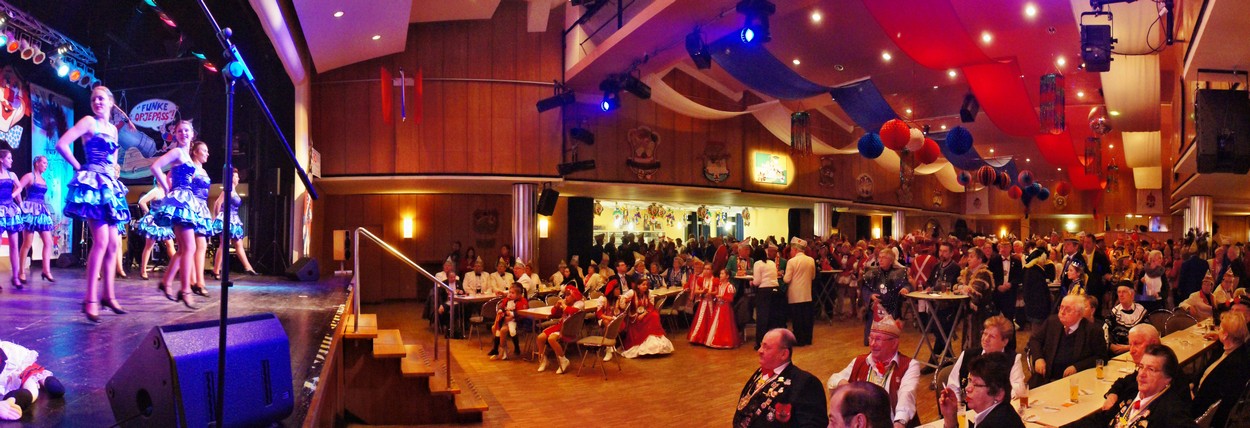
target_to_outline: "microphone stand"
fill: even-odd
[[[249,88],[260,110],[266,115],[273,130],[283,144],[286,155],[293,165],[297,174],[305,186],[310,198],[317,199],[318,195],[305,171],[298,162],[294,152],[265,101],[259,92],[252,74],[239,51],[230,39],[232,32],[229,28],[222,28],[218,23],[204,1],[200,0],[199,4],[223,49],[227,65],[221,69],[223,78],[226,79],[226,101],[227,105],[225,141],[225,161],[223,167],[222,178],[224,197],[222,212],[223,224],[218,251],[229,251],[230,238],[230,226],[233,216],[231,207],[234,188],[232,157],[233,150],[234,86],[240,81]],[[222,254],[221,298],[219,326],[217,372],[213,426],[220,427],[224,425],[225,403],[228,305],[229,289],[232,285],[230,278],[230,257],[226,254]]]

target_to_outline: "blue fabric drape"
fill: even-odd
[[[809,81],[791,69],[779,60],[760,43],[748,44],[741,41],[737,32],[733,32],[711,43],[710,50],[714,61],[728,73],[751,89],[776,98],[785,100],[802,99],[828,92],[831,88]]]
[[[834,88],[829,91],[832,97],[855,123],[862,128],[877,133],[885,122],[898,117],[886,100],[871,80],[866,79],[861,81]]]

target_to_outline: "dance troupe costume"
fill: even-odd
[[[37,232],[51,231],[54,227],[53,214],[54,210],[47,202],[45,198],[48,188],[44,185],[32,182],[32,184],[28,187],[26,199],[22,202],[21,207],[24,214],[24,225],[26,231]]]
[[[627,348],[620,354],[627,358],[635,358],[639,356],[669,354],[673,352],[674,348],[672,342],[666,337],[658,313],[649,293],[636,293],[633,297],[633,311],[621,315],[629,317],[630,322],[625,331],[624,347]],[[635,315],[641,318],[634,319]]]
[[[245,236],[242,222],[238,212],[241,202],[241,197],[236,193],[232,193],[230,200],[230,234],[229,239],[238,239]],[[223,222],[222,213],[218,213],[218,215],[213,222],[212,229],[212,236],[219,236],[223,231]]]
[[[692,344],[703,345],[713,348],[728,349],[735,348],[741,344],[741,337],[735,321],[735,315],[733,304],[735,289],[729,281],[722,282],[714,277],[711,282],[705,281],[703,288],[707,290],[709,294],[703,297],[695,323],[695,327],[691,331]]]
[[[98,132],[100,121],[97,120],[91,136],[83,143],[87,161],[76,173],[74,178],[69,182],[64,213],[71,217],[86,221],[99,221],[112,225],[116,225],[128,222],[131,218],[128,205],[124,197],[125,187],[111,175],[109,169],[114,163],[114,157],[119,146],[116,137]]]
[[[0,178],[0,232],[5,232],[9,233],[11,242],[16,242],[17,234],[25,230],[25,216],[21,206],[12,197],[13,190],[17,183],[10,172],[4,177]]]
[[[176,226],[189,227],[194,229],[197,235],[207,236],[211,234],[211,228],[210,217],[206,202],[210,183],[210,179],[202,167],[188,162],[184,162],[170,170],[171,182],[171,189],[163,200],[161,206],[156,211],[156,221],[158,225],[170,227]]]
[[[163,226],[156,223],[156,215],[160,208],[163,204],[164,198],[153,200],[149,205],[149,211],[137,223],[135,229],[138,234],[148,239],[159,242],[174,239],[174,234],[171,227]]]
[[[54,377],[52,372],[37,364],[38,352],[26,348],[11,342],[0,341],[0,396],[0,400],[15,399],[15,403],[25,411],[37,397],[41,385],[52,398],[60,398],[65,392],[64,386]]]

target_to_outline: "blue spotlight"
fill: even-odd
[[[743,43],[750,43],[754,40],[755,36],[755,31],[751,28],[743,28],[740,32],[740,37]]]
[[[609,91],[604,93],[604,97],[600,104],[601,110],[605,112],[609,112],[616,109],[620,107],[619,92],[613,92]]]

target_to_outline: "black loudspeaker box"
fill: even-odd
[[[559,192],[549,188],[542,191],[538,199],[535,212],[540,215],[550,216],[554,213],[558,200]]]
[[[1197,173],[1222,173],[1245,174],[1250,173],[1250,100],[1246,91],[1234,90],[1218,90],[1205,89],[1197,91],[1195,103],[1195,117]]]
[[[205,427],[214,425],[217,375],[218,320],[154,327],[106,384],[106,391],[117,425],[123,427]],[[294,405],[289,343],[285,330],[274,314],[259,314],[228,319],[226,382],[224,423],[215,426],[265,426],[283,419],[292,413]]]
[[[308,257],[302,257],[290,266],[285,273],[288,278],[299,281],[315,281],[319,279],[319,265],[316,258]]]

